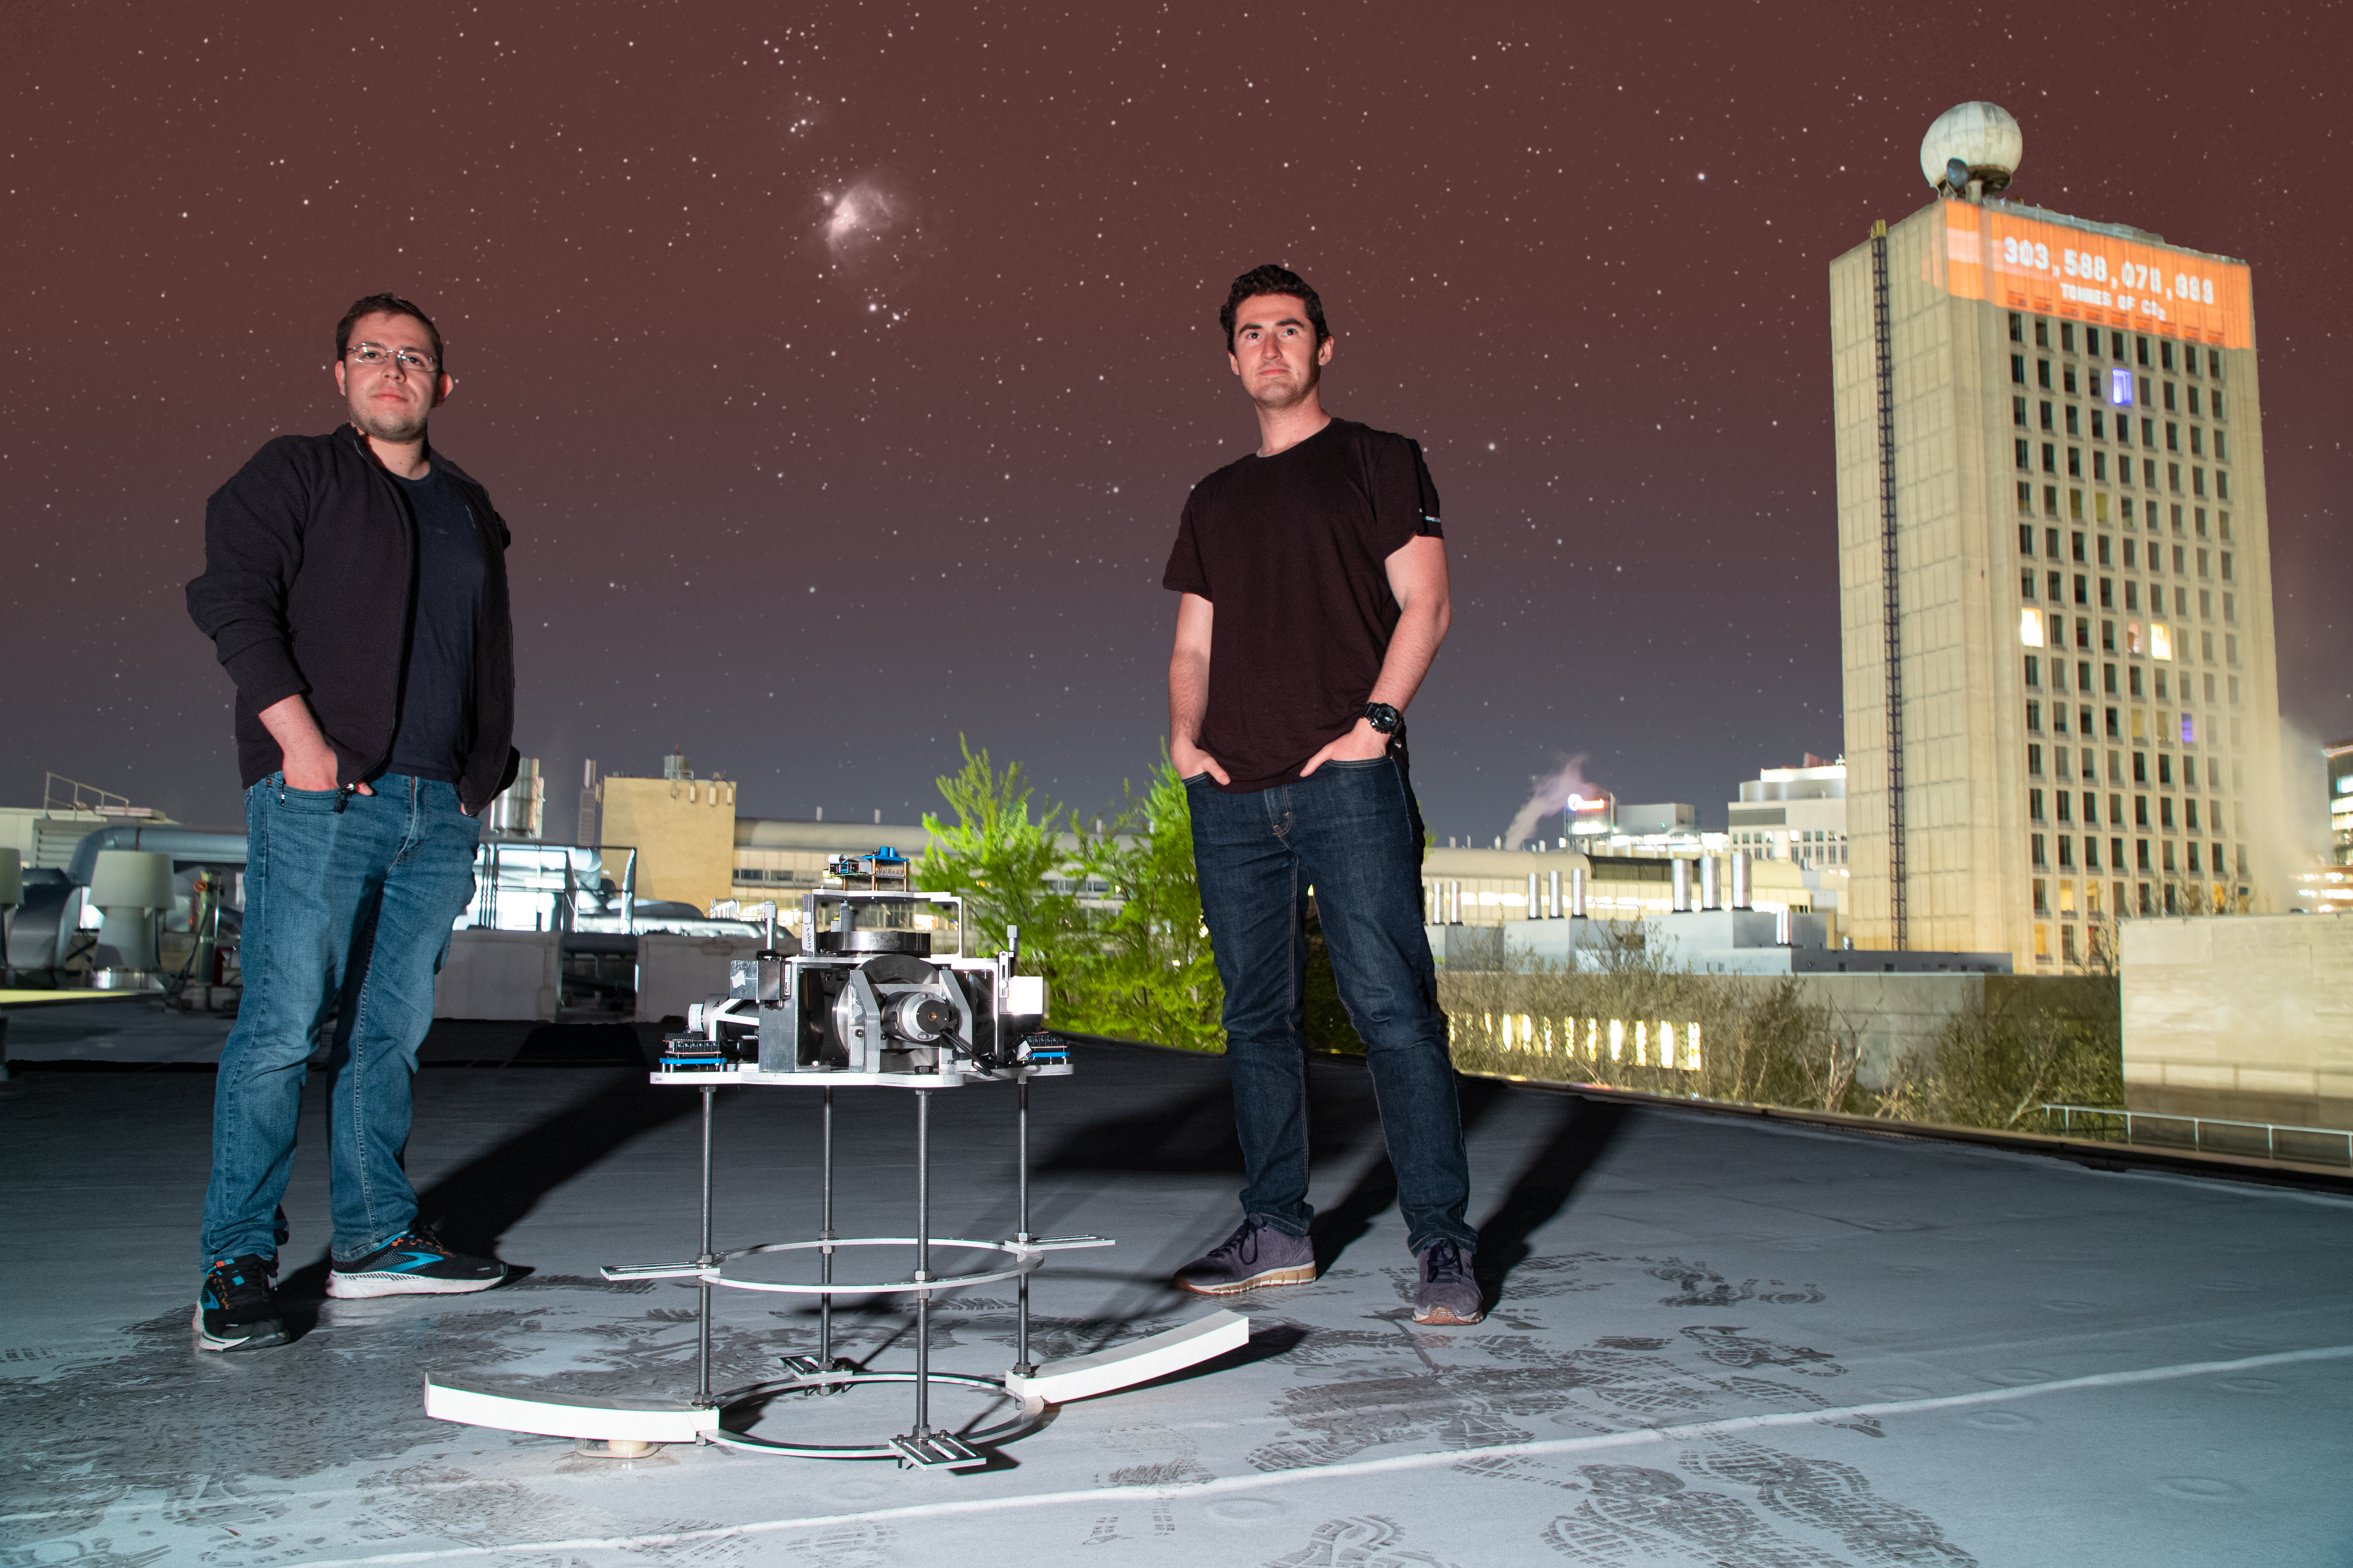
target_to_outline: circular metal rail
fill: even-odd
[[[679,1277],[700,1279],[724,1288],[776,1293],[829,1296],[839,1294],[929,1293],[1013,1279],[1036,1271],[1044,1262],[1044,1252],[1012,1242],[934,1237],[928,1241],[931,1247],[1008,1253],[1018,1260],[1011,1267],[992,1271],[938,1277],[927,1279],[869,1283],[795,1284],[730,1278],[723,1270],[733,1259],[767,1253],[851,1247],[897,1246],[913,1247],[920,1245],[913,1237],[854,1237],[829,1240],[761,1244],[719,1253],[717,1263]]]

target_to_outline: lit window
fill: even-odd
[[[2151,621],[2147,626],[2149,657],[2157,660],[2170,661],[2173,656],[2170,628],[2166,623]]]
[[[2033,608],[2025,608],[2021,611],[2020,629],[2022,645],[2031,647],[2046,647],[2042,614]]]

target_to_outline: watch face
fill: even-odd
[[[1396,709],[1389,704],[1369,704],[1364,715],[1376,730],[1385,733],[1393,733],[1401,725],[1401,716]]]

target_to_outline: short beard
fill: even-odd
[[[392,444],[404,444],[419,439],[426,430],[428,412],[419,412],[411,418],[404,418],[396,422],[388,421],[381,415],[352,413],[353,423],[367,437]]]

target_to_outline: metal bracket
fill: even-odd
[[[901,1468],[928,1470],[960,1470],[986,1465],[988,1458],[951,1435],[936,1432],[920,1432],[893,1437],[891,1447],[899,1454]]]
[[[778,1358],[783,1369],[807,1385],[809,1392],[827,1394],[839,1393],[846,1382],[857,1374],[858,1369],[851,1362],[838,1358],[828,1361],[811,1355],[786,1355]]]

